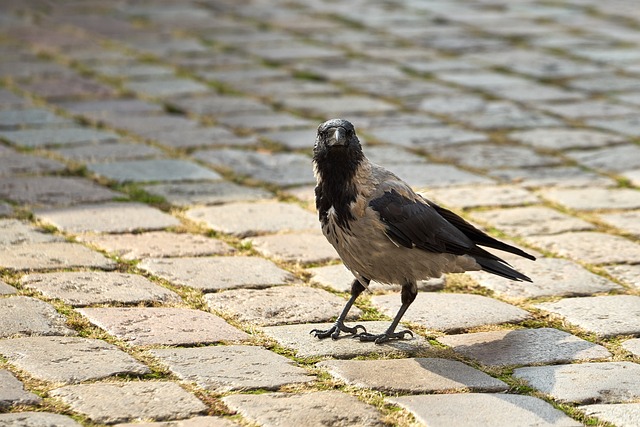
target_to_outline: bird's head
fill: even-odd
[[[362,153],[362,149],[354,127],[349,121],[342,119],[331,119],[319,125],[316,139],[314,147],[314,157],[318,156],[325,155],[331,152],[340,152],[347,155],[352,154],[358,155]]]

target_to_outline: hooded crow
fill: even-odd
[[[313,163],[316,180],[315,198],[323,233],[336,250],[345,265],[356,277],[351,287],[351,296],[334,325],[327,330],[314,329],[311,333],[317,337],[337,339],[341,332],[350,333],[362,340],[380,343],[393,339],[401,339],[412,332],[405,330],[396,332],[397,325],[417,294],[417,280],[439,277],[444,273],[459,273],[471,270],[483,270],[512,280],[532,282],[530,278],[512,268],[503,260],[478,245],[494,248],[534,260],[533,256],[517,248],[492,238],[452,212],[439,206],[416,193],[403,181],[390,171],[369,161],[365,156],[353,125],[347,120],[333,119],[319,125],[313,153]],[[382,334],[369,334],[361,324],[350,328],[343,323],[356,298],[366,289],[371,280],[383,283],[402,285],[401,307],[387,330]]]

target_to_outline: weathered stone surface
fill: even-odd
[[[580,210],[617,209],[627,209],[640,208],[640,192],[632,189],[615,189],[593,188],[584,188],[582,189],[548,189],[541,192],[543,197],[557,203],[565,206],[571,209]]]
[[[13,219],[0,219],[0,247],[15,245],[20,245],[33,243],[54,242],[58,242],[63,241],[61,237],[48,233],[43,232],[25,222]]]
[[[339,292],[349,292],[354,278],[353,274],[342,264],[317,267],[306,269],[312,275],[310,283],[329,288]],[[446,275],[439,278],[419,281],[417,285],[419,291],[435,291],[443,289],[445,283]],[[372,292],[381,291],[400,291],[402,286],[398,284],[390,285],[371,281],[367,289]]]
[[[328,321],[337,316],[345,305],[345,300],[324,290],[300,286],[279,286],[262,290],[240,289],[208,294],[204,297],[209,309],[232,316],[242,322],[249,322],[256,325],[267,326],[282,324],[321,322]],[[363,312],[355,306],[350,312],[349,320],[358,318]]]
[[[495,169],[515,167],[537,167],[542,166],[557,165],[561,163],[559,158],[548,155],[542,155],[527,147],[511,146],[484,143],[480,144],[465,145],[464,151],[454,146],[443,148],[437,151],[438,156],[468,167],[483,169]]]
[[[52,225],[65,232],[72,233],[117,233],[130,232],[136,230],[156,230],[180,225],[180,221],[176,218],[157,209],[141,203],[113,203],[82,205],[77,205],[69,207],[40,210],[36,210],[36,216],[39,220]]]
[[[543,110],[548,111],[566,118],[572,119],[597,118],[604,118],[624,116],[628,116],[637,114],[637,110],[624,105],[603,101],[593,100],[568,103],[556,104],[546,104],[541,107]]]
[[[561,402],[586,403],[617,403],[637,400],[640,396],[640,365],[630,362],[593,362],[591,363],[518,368],[514,372],[514,377],[526,380],[529,385]]]
[[[623,348],[638,357],[640,357],[640,338],[633,338],[635,339],[630,339],[623,342],[622,345]]]
[[[579,163],[588,167],[609,172],[620,173],[631,170],[640,168],[640,148],[635,144],[625,144],[621,145],[592,150],[584,150],[568,151],[565,155],[573,159]]]
[[[114,253],[122,259],[129,260],[148,258],[181,257],[187,257],[230,253],[234,251],[232,247],[220,240],[196,234],[186,233],[175,233],[163,231],[152,232],[137,234],[95,235],[88,235],[82,236],[82,241],[88,242],[108,252]]]
[[[65,386],[51,391],[50,394],[68,405],[76,412],[83,414],[95,423],[110,424],[139,419],[166,420],[177,419],[189,417],[205,412],[207,408],[201,401],[175,383],[169,382],[127,382],[125,383],[97,383]]]
[[[309,141],[315,138],[316,128],[314,127],[310,127],[306,129],[283,130],[279,131],[268,132],[262,135],[263,137],[282,145],[290,149],[307,149],[309,146]]]
[[[200,207],[191,209],[186,212],[186,217],[194,221],[202,222],[214,230],[243,237],[252,235],[285,231],[302,231],[319,230],[319,224],[317,216],[295,204],[279,202],[273,202],[255,203],[245,202],[243,203],[231,203],[219,206]]]
[[[61,172],[66,169],[66,165],[58,161],[37,156],[19,153],[9,149],[5,151],[0,151],[0,177],[27,174],[31,175]]]
[[[203,96],[185,97],[179,97],[169,100],[169,104],[181,110],[203,116],[209,116],[213,117],[223,115],[231,115],[243,112],[266,112],[272,110],[268,106],[255,100],[239,96],[225,96],[208,94]]]
[[[525,239],[529,244],[575,260],[595,264],[640,263],[640,245],[622,237],[598,232],[569,232],[550,236],[530,236]]]
[[[32,243],[20,245],[14,245],[2,248],[0,246],[0,267],[18,271],[23,270],[30,270],[79,267],[89,267],[105,269],[113,269],[116,264],[99,253],[91,250],[81,244],[62,242],[49,242],[47,243]]]
[[[222,399],[228,407],[261,426],[272,427],[283,425],[300,426],[332,426],[339,425],[345,427],[367,426],[376,427],[384,425],[381,420],[381,415],[375,408],[364,403],[350,395],[335,391],[323,391],[300,394],[276,393],[247,395],[239,394],[228,396]]]
[[[255,201],[272,198],[273,194],[263,189],[243,186],[238,185],[234,183],[225,181],[210,182],[205,185],[201,183],[173,183],[148,185],[143,187],[147,192],[164,197],[171,204],[180,206],[203,205],[211,205],[224,203],[250,201]]]
[[[261,347],[253,346],[230,345],[223,346],[150,350],[150,353],[157,358],[182,380],[195,383],[202,388],[218,393],[224,393],[237,390],[261,389],[276,390],[283,385],[307,383],[313,380],[312,376],[308,375],[306,370],[295,365],[289,359]]]
[[[126,82],[124,85],[125,89],[129,90],[141,95],[148,97],[157,97],[161,98],[175,96],[181,96],[208,92],[210,90],[208,86],[190,79],[182,79],[176,78],[170,79],[162,78],[157,80],[133,81]]]
[[[302,112],[308,115],[323,116],[348,116],[356,114],[373,113],[380,113],[394,111],[397,107],[387,102],[366,96],[350,95],[344,95],[340,97],[324,96],[308,96],[296,98],[291,97],[282,99],[285,106]]]
[[[630,335],[640,335],[640,296],[630,295],[613,295],[579,298],[568,298],[553,302],[535,304],[539,308],[557,314],[568,322],[601,336]]]
[[[403,317],[403,321],[414,322],[430,329],[450,332],[454,332],[479,326],[504,323],[515,323],[525,320],[530,316],[528,312],[516,307],[494,299],[478,295],[466,294],[434,293],[419,293],[416,299]],[[387,315],[394,316],[402,304],[399,294],[372,296],[372,303]]]
[[[316,232],[314,233],[299,233],[283,234],[264,236],[257,236],[246,239],[258,253],[266,257],[284,261],[300,263],[320,263],[339,259],[339,256],[333,247],[322,234]]]
[[[377,344],[370,342],[362,342],[353,338],[348,334],[342,335],[338,340],[326,339],[321,340],[313,336],[310,331],[314,329],[325,330],[331,327],[333,323],[315,323],[307,324],[274,326],[260,328],[266,335],[274,339],[282,346],[293,349],[298,357],[324,357],[329,356],[342,359],[374,354],[385,355],[411,355],[428,350],[430,346],[424,338],[415,334],[413,339],[394,340],[381,344]],[[365,321],[363,322],[348,322],[347,326],[359,324],[365,327],[368,333],[383,333],[389,326],[390,322],[384,321]]]
[[[581,231],[595,229],[594,225],[579,218],[573,217],[550,208],[542,206],[527,206],[507,209],[485,210],[472,212],[471,215],[474,218],[491,225],[511,235],[527,236],[528,235],[541,235],[556,234],[569,231]]]
[[[69,145],[95,143],[105,141],[114,141],[120,138],[118,135],[112,132],[97,130],[90,128],[68,128],[49,129],[27,129],[11,131],[0,131],[0,137],[9,141],[16,145],[23,147],[34,148],[61,145]]]
[[[524,168],[514,168],[494,170],[487,171],[488,175],[499,179],[505,182],[521,185],[526,188],[549,187],[556,187],[567,188],[591,186],[596,187],[608,187],[615,186],[616,182],[610,178],[593,172],[585,171],[584,169],[574,166],[554,166],[552,167]]]
[[[428,198],[434,200],[438,203],[452,207],[463,209],[483,207],[518,206],[538,202],[538,197],[524,188],[510,185],[490,186],[479,186],[462,186],[451,188],[442,188],[429,190],[425,195]]]
[[[107,163],[94,163],[87,165],[90,171],[107,178],[119,182],[184,181],[207,180],[218,180],[222,177],[215,172],[191,162],[183,160],[171,159],[150,159],[148,160],[138,160],[122,161]]]
[[[503,382],[460,362],[451,360],[434,358],[410,358],[408,359],[376,360],[332,360],[320,362],[316,366],[327,369],[332,376],[351,385],[395,393],[423,393],[446,392],[469,390],[495,392],[507,390],[508,386]]]
[[[527,365],[542,363],[567,363],[572,361],[608,358],[612,355],[603,347],[584,340],[565,332],[550,328],[540,328],[538,329],[504,330],[445,336],[437,339],[443,344],[453,347],[455,352],[476,360],[487,366]]]
[[[41,427],[45,426],[66,427],[81,427],[81,424],[78,423],[70,417],[58,414],[46,412],[17,412],[15,413],[10,413],[0,414],[0,427]]]
[[[36,405],[41,403],[42,399],[38,396],[25,390],[23,384],[8,371],[6,370],[0,370],[0,408],[6,408],[13,405]],[[3,425],[3,421],[0,414],[0,425]]]
[[[161,422],[126,423],[124,424],[118,424],[114,427],[234,427],[239,425],[234,422],[225,418],[213,416],[202,416],[187,419]]]
[[[589,416],[594,416],[600,420],[608,422],[619,427],[632,427],[640,425],[640,403],[625,403],[621,404],[596,404],[580,406],[579,409]]]
[[[285,112],[261,112],[259,113],[249,112],[224,116],[219,118],[220,123],[226,126],[240,130],[244,130],[248,129],[256,132],[268,130],[307,127],[313,124],[311,121],[293,115]],[[239,73],[233,72],[237,75]]]
[[[24,126],[35,127],[56,127],[74,124],[72,120],[56,115],[48,110],[37,108],[26,108],[28,109],[14,110],[10,110],[0,111],[0,129],[16,129]]]
[[[243,257],[237,256],[225,257],[220,256],[216,257],[190,257],[171,259],[154,258],[146,259],[137,266],[150,273],[161,277],[177,285],[192,287],[206,291],[213,291],[236,288],[262,288],[296,281],[292,274],[279,268],[270,261],[257,257]]]
[[[188,129],[179,129],[175,130],[167,129],[156,131],[150,130],[143,133],[145,139],[152,140],[161,145],[171,148],[178,149],[203,148],[221,146],[250,146],[257,145],[259,142],[255,136],[237,136],[229,130],[218,126],[208,126]]]
[[[445,394],[406,396],[387,398],[388,402],[396,404],[410,411],[420,422],[430,426],[439,427],[453,426],[464,427],[491,426],[507,425],[515,427],[525,427],[529,426],[544,427],[577,427],[582,425],[548,403],[536,397],[507,394],[466,393],[464,394]]]
[[[18,203],[39,206],[55,206],[106,201],[125,195],[105,188],[83,178],[50,176],[44,177],[8,177],[0,180],[0,197],[12,200]]]
[[[625,138],[618,135],[592,130],[553,128],[547,129],[536,129],[513,132],[509,134],[509,138],[530,146],[543,149],[562,150],[576,148],[596,148],[625,142]]]
[[[14,294],[17,292],[15,288],[5,283],[1,280],[0,281],[0,295],[7,295]]]
[[[121,141],[117,142],[112,142],[77,146],[52,150],[58,155],[68,160],[72,160],[77,162],[88,163],[128,160],[133,160],[163,156],[163,152],[158,148],[139,143],[133,143]]]
[[[615,265],[603,267],[610,275],[619,280],[627,284],[636,288],[640,288],[640,265],[637,264],[633,265],[620,264],[622,265]]]
[[[636,211],[631,211],[619,213],[601,214],[600,217],[603,221],[624,232],[636,236],[640,236],[640,210]]]
[[[248,339],[248,335],[233,327],[217,316],[198,310],[179,308],[84,308],[76,310],[88,318],[91,323],[103,329],[120,339],[134,345],[190,345],[228,341],[240,341]]]
[[[153,283],[141,275],[112,272],[107,272],[85,271],[86,272],[60,272],[40,274],[29,274],[21,278],[21,283],[25,288],[37,290],[48,298],[57,298],[70,305],[77,307],[95,304],[115,303],[134,304],[145,302],[178,302],[182,300],[176,293]]]
[[[26,337],[4,340],[0,340],[0,353],[17,367],[29,373],[32,377],[51,382],[68,384],[103,378],[120,374],[129,374],[138,375],[150,373],[149,368],[137,361],[132,357],[112,345],[100,340],[75,337]]]
[[[0,316],[0,338],[4,338],[16,336],[45,335],[74,335],[77,333],[65,326],[65,318],[56,312],[53,306],[34,298],[22,296],[13,296],[6,298],[0,298],[0,312],[2,312],[2,316]]]
[[[498,294],[511,298],[533,298],[549,296],[587,296],[595,293],[606,292],[613,290],[621,290],[622,287],[603,277],[590,272],[578,264],[568,260],[556,258],[537,258],[535,262],[514,257],[509,257],[505,260],[519,271],[532,278],[533,283],[513,281],[481,271],[467,273],[481,285],[492,290]]]
[[[368,133],[380,140],[390,144],[412,148],[428,150],[450,145],[464,144],[464,143],[485,141],[488,139],[485,134],[448,126],[388,126],[378,128],[368,129]]]

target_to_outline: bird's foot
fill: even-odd
[[[355,336],[362,341],[373,342],[379,344],[392,340],[396,340],[404,339],[406,334],[413,338],[413,333],[408,330],[403,330],[396,332],[387,332],[380,334],[374,334],[363,332]]]
[[[353,327],[349,327],[345,325],[342,321],[337,321],[332,327],[326,330],[313,329],[310,333],[316,337],[322,339],[330,337],[334,340],[338,339],[341,332],[348,333],[358,337],[358,329],[362,330],[361,334],[367,334],[365,327],[361,325],[356,325]]]

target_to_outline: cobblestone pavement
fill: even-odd
[[[462,0],[364,1],[310,0],[88,1],[2,0],[0,14],[0,426],[144,425],[149,426],[512,426],[640,426],[640,133],[640,11],[637,0]],[[345,303],[350,276],[321,235],[314,210],[310,153],[318,123],[333,117],[347,118],[358,127],[369,158],[391,169],[427,195],[498,236],[539,255],[538,262],[513,259],[513,265],[534,279],[534,283],[515,283],[478,272],[422,282],[422,291],[404,319],[416,338],[379,345],[348,339],[319,341],[308,332],[331,322]],[[398,288],[373,284],[351,315],[373,331],[383,330],[400,303]]]

